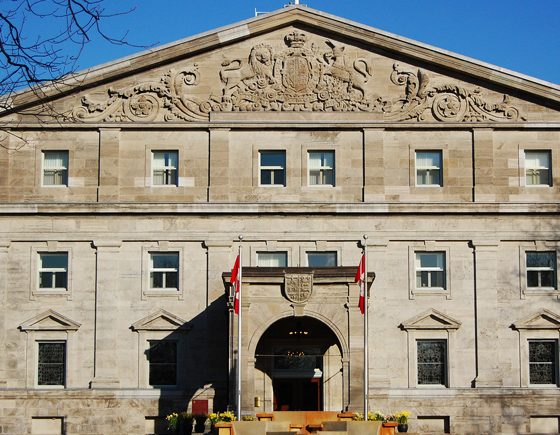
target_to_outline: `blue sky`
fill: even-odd
[[[310,7],[464,55],[544,80],[560,84],[560,0],[307,0],[300,0]],[[289,0],[239,0],[235,1],[215,0],[198,1],[192,0],[106,0],[112,10],[136,9],[127,14],[105,20],[105,31],[117,37],[128,31],[128,40],[132,43],[146,47],[153,47],[255,16],[255,11],[272,11],[280,8]],[[111,61],[135,52],[142,51],[144,47],[114,46],[95,39],[83,52],[79,62],[80,69]]]

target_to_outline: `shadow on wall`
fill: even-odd
[[[145,352],[146,384],[159,389],[161,393],[156,414],[152,416],[146,416],[146,433],[163,434],[169,433],[165,416],[173,412],[187,411],[197,413],[206,413],[227,408],[228,400],[228,308],[226,295],[222,295],[195,317],[164,336],[153,340],[147,336]]]

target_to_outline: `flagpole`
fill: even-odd
[[[368,411],[369,389],[369,363],[368,340],[368,322],[369,300],[368,288],[367,255],[367,240],[368,236],[364,233],[363,237],[364,273],[364,299],[365,297],[364,306],[364,371],[363,375],[364,381],[364,419],[368,421]]]
[[[239,271],[238,275],[239,279],[239,299],[238,326],[237,324],[238,332],[238,339],[237,348],[238,352],[237,357],[237,398],[236,403],[237,411],[236,413],[238,420],[241,420],[241,388],[242,346],[242,275],[242,244],[243,236],[239,234],[239,246],[238,250],[239,262]]]

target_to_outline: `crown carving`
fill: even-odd
[[[286,44],[290,47],[296,48],[300,48],[304,46],[307,40],[307,36],[303,33],[298,31],[294,31],[285,36],[285,38]]]

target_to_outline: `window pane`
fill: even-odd
[[[56,272],[55,275],[55,287],[58,288],[66,288],[67,286],[67,273],[65,272]]]
[[[526,252],[526,259],[527,263],[526,264],[528,268],[539,267],[545,267],[551,269],[555,269],[556,265],[556,255],[554,251],[550,252]]]
[[[66,343],[38,343],[38,385],[65,385],[65,353]]]
[[[443,340],[418,340],[417,345],[418,381],[418,384],[446,385],[446,342]]]
[[[178,288],[178,273],[176,272],[165,272],[165,276],[166,280],[165,285],[166,288]]]
[[[337,255],[336,251],[329,251],[327,252],[307,252],[308,267],[337,267]]]
[[[55,268],[58,269],[67,269],[68,258],[66,253],[50,254],[40,253],[40,261],[42,269],[51,269]]]
[[[285,151],[260,151],[261,160],[260,165],[263,166],[274,166],[278,167],[279,166],[285,168]]]
[[[151,254],[152,261],[152,265],[154,269],[178,269],[179,258],[178,253],[156,253]]]
[[[261,184],[266,185],[268,185],[273,184],[272,179],[272,171],[268,170],[261,170]]]
[[[257,252],[258,267],[287,267],[287,252]]]
[[[39,288],[54,288],[53,283],[53,273],[51,272],[40,272],[39,275]]]
[[[535,384],[556,384],[557,362],[557,343],[553,340],[547,341],[529,341],[529,357],[530,383]]]
[[[150,282],[151,288],[162,288],[164,287],[163,280],[164,272],[151,272],[150,275]]]
[[[160,340],[158,341],[149,341],[150,347],[148,352],[149,366],[149,385],[176,385],[177,375],[176,371],[177,359],[177,342],[166,340]]]
[[[43,151],[43,185],[49,186],[50,185],[67,185],[68,161],[68,151]]]
[[[154,151],[152,154],[153,182],[154,185],[177,185],[178,151]]]
[[[526,182],[527,185],[550,185],[551,177],[551,155],[549,151],[525,151],[525,160]]]
[[[422,268],[434,268],[443,269],[444,265],[444,253],[425,252],[427,253],[416,253],[417,267]]]
[[[273,173],[273,184],[278,185],[285,185],[285,171],[283,170],[274,170]]]

